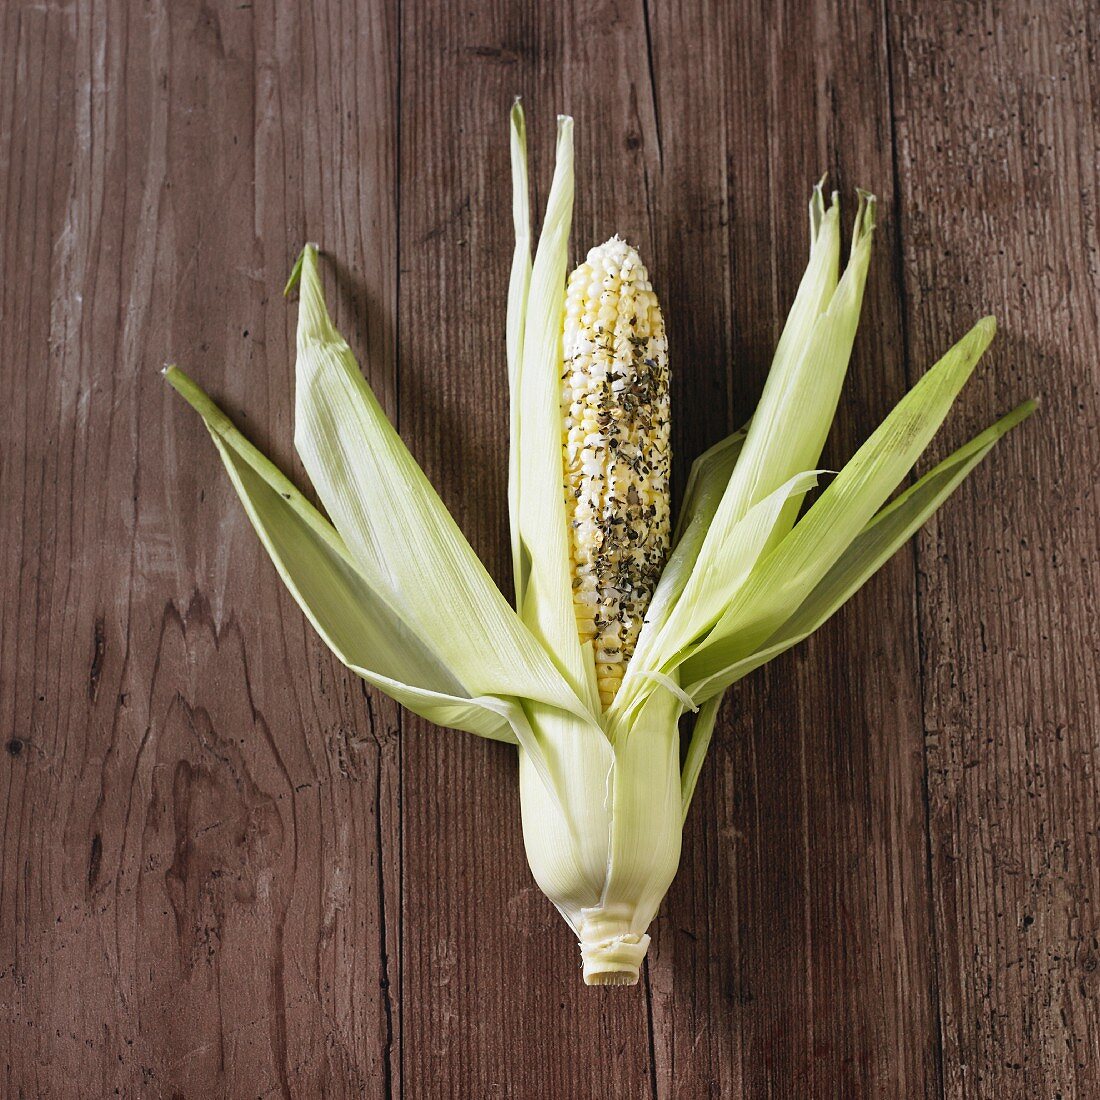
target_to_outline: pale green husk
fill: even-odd
[[[701,456],[693,466],[670,556],[619,693],[607,712],[600,712],[591,647],[579,644],[571,601],[558,396],[562,312],[574,189],[572,119],[559,118],[556,163],[540,238],[532,261],[524,117],[517,101],[510,118],[516,244],[508,294],[506,351],[510,397],[509,498],[516,609],[504,599],[385,415],[325,309],[315,247],[306,245],[290,281],[300,278],[295,443],[329,521],[248,441],[200,388],[176,366],[166,370],[168,380],[203,418],[250,518],[286,585],[321,636],[346,666],[414,712],[438,724],[517,745],[525,847],[536,881],[575,931],[589,985],[636,982],[651,922],[677,868],[682,830],[726,687],[818,628],[914,533],[1006,432],[1035,408],[1027,401],[886,503],[929,442],[993,335],[993,320],[984,318],[924,376],[799,519],[801,500],[825,474],[816,468],[837,405],[857,326],[873,240],[875,199],[861,192],[850,256],[840,273],[840,209],[816,187],[810,206],[811,254],[756,412],[748,425]],[[683,764],[678,725],[687,711],[697,712]]]

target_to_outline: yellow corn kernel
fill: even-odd
[[[643,618],[668,553],[670,533],[669,478],[669,381],[667,345],[662,314],[637,251],[617,236],[593,249],[569,278],[564,312],[562,389],[561,394],[566,507],[569,524],[574,607],[581,642],[593,642],[600,700],[605,708],[612,702],[635,646]]]

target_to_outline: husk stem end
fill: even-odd
[[[638,984],[641,966],[652,938],[646,933],[624,933],[594,943],[582,940],[580,945],[583,967],[583,979],[586,986],[629,986]]]

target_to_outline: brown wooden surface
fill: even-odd
[[[1100,1097],[1100,519],[1099,72],[1095,5],[861,0],[806,5],[634,0],[539,5],[408,0],[309,3],[8,1],[0,23],[0,828],[0,1097],[543,1097],[1082,1098]],[[642,247],[670,320],[678,467],[750,412],[805,258],[805,197],[823,169],[848,198],[857,184],[876,190],[883,209],[860,337],[827,462],[841,462],[917,375],[982,312],[997,313],[1002,333],[933,451],[939,456],[1027,394],[1042,398],[1043,413],[1005,441],[939,517],[817,636],[731,691],[687,828],[682,869],[658,918],[643,984],[635,990],[585,990],[569,932],[532,883],[523,857],[511,749],[427,726],[361,686],[312,633],[263,554],[196,418],[165,389],[156,368],[177,359],[300,481],[291,445],[294,310],[278,293],[301,242],[320,241],[336,315],[384,404],[496,578],[507,585],[503,332],[510,233],[505,112],[517,91],[527,100],[536,199],[546,197],[555,111],[577,117],[576,252],[618,230]]]

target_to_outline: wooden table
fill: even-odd
[[[0,17],[0,592],[0,808],[0,1095],[5,1097],[904,1098],[928,1096],[1092,1100],[1100,1095],[1100,756],[1098,474],[1100,23],[1095,5],[847,0],[813,5],[644,2],[527,3],[9,0]],[[577,117],[576,253],[618,230],[642,248],[666,307],[672,343],[678,488],[690,459],[751,411],[805,258],[809,187],[826,168],[851,209],[857,184],[877,192],[882,212],[860,336],[826,463],[840,464],[914,379],[983,312],[997,313],[1002,332],[933,451],[939,457],[1028,394],[1042,398],[1043,412],[1005,441],[928,528],[817,636],[731,691],[688,825],[681,871],[659,916],[643,985],[622,991],[583,989],[571,935],[532,883],[522,852],[512,750],[414,721],[342,669],[310,629],[263,554],[199,423],[157,373],[167,359],[184,364],[292,475],[293,308],[279,292],[303,241],[320,241],[336,316],[388,411],[497,579],[506,585],[504,300],[511,244],[506,113],[515,92],[527,102],[537,200],[546,198],[555,111]]]

